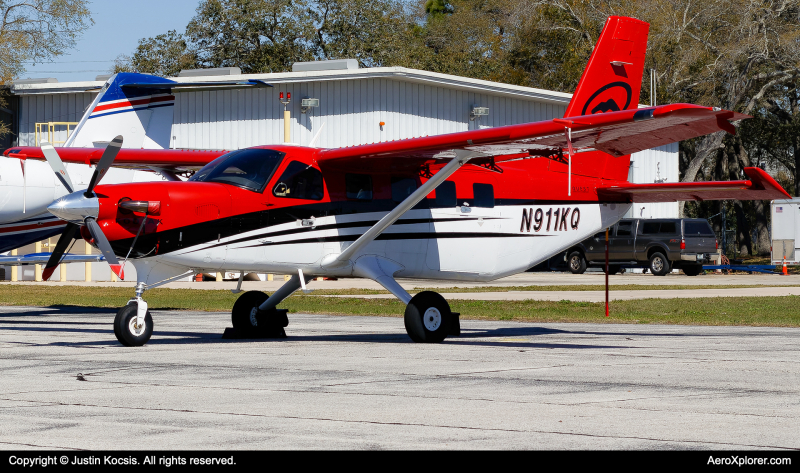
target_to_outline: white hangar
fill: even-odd
[[[289,102],[291,142],[308,146],[318,134],[315,146],[338,147],[538,121],[561,117],[572,95],[563,93],[398,67],[359,69],[355,60],[296,63],[292,72],[269,74],[243,74],[236,68],[185,71],[172,80],[191,82],[239,79],[260,79],[272,84],[274,88],[180,92],[176,94],[170,147],[196,149],[235,149],[284,141],[284,106],[279,99],[280,94],[292,94]],[[12,126],[17,134],[17,145],[35,145],[37,139],[48,138],[57,142],[66,140],[68,123],[76,123],[95,95],[86,89],[102,85],[106,77],[98,76],[96,81],[61,83],[46,79],[16,81],[12,87],[16,119]],[[673,144],[633,155],[629,180],[636,183],[678,182],[678,146]],[[678,203],[639,204],[630,211],[634,217],[678,217]]]

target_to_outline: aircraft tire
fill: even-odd
[[[582,274],[586,271],[587,267],[587,262],[584,256],[578,251],[575,251],[569,254],[568,261],[569,269],[571,273],[576,274]]]
[[[254,315],[251,318],[252,310],[265,302],[269,296],[265,293],[258,291],[248,291],[243,294],[237,299],[232,308],[231,319],[234,329],[242,334],[255,335],[260,331]]]
[[[404,319],[405,328],[410,338],[417,343],[438,343],[443,341],[450,332],[450,327],[453,317],[449,304],[440,294],[430,291],[424,291],[415,295],[408,304],[405,310]]]
[[[649,269],[652,274],[656,276],[663,276],[670,272],[671,268],[670,262],[661,252],[656,252],[651,255],[650,260]]]
[[[142,346],[148,342],[151,337],[153,330],[153,322],[149,309],[146,313],[144,326],[142,330],[136,330],[134,326],[137,313],[137,304],[129,304],[120,309],[117,314],[114,321],[114,332],[116,337],[121,344],[125,346]]]

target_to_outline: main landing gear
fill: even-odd
[[[440,294],[430,291],[423,291],[411,298],[406,307],[404,317],[404,322],[407,333],[414,342],[421,343],[440,343],[449,335],[460,335],[460,327],[459,314],[451,311],[448,303]]]
[[[249,291],[241,295],[234,304],[231,316],[233,327],[233,332],[227,330],[223,338],[286,338],[285,327],[289,324],[286,309],[277,309],[277,305],[313,278],[308,276],[303,276],[305,281],[301,283],[300,274],[295,274],[271,296],[259,291]]]

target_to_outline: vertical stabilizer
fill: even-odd
[[[118,73],[109,78],[94,100],[65,144],[65,147],[93,147],[104,146],[116,136],[121,134],[125,137],[123,148],[168,149],[170,142],[175,96],[167,89],[163,88],[163,84],[170,81],[156,76],[134,73]],[[158,82],[159,87],[149,88],[140,85]],[[125,84],[136,84],[139,86],[125,88]]]
[[[607,20],[593,51],[576,90],[564,116],[569,117],[637,108],[640,94],[649,27],[648,23],[633,18],[613,16]]]

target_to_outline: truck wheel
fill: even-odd
[[[658,276],[663,276],[667,274],[670,270],[670,262],[661,252],[656,252],[651,255],[650,260],[649,269],[653,275]]]
[[[576,274],[583,274],[587,268],[587,264],[586,260],[582,254],[578,251],[575,251],[570,254],[568,259],[569,269],[571,273]]]
[[[688,265],[681,268],[686,276],[696,276],[702,272],[703,271],[702,266],[702,265],[693,264],[695,265]]]

